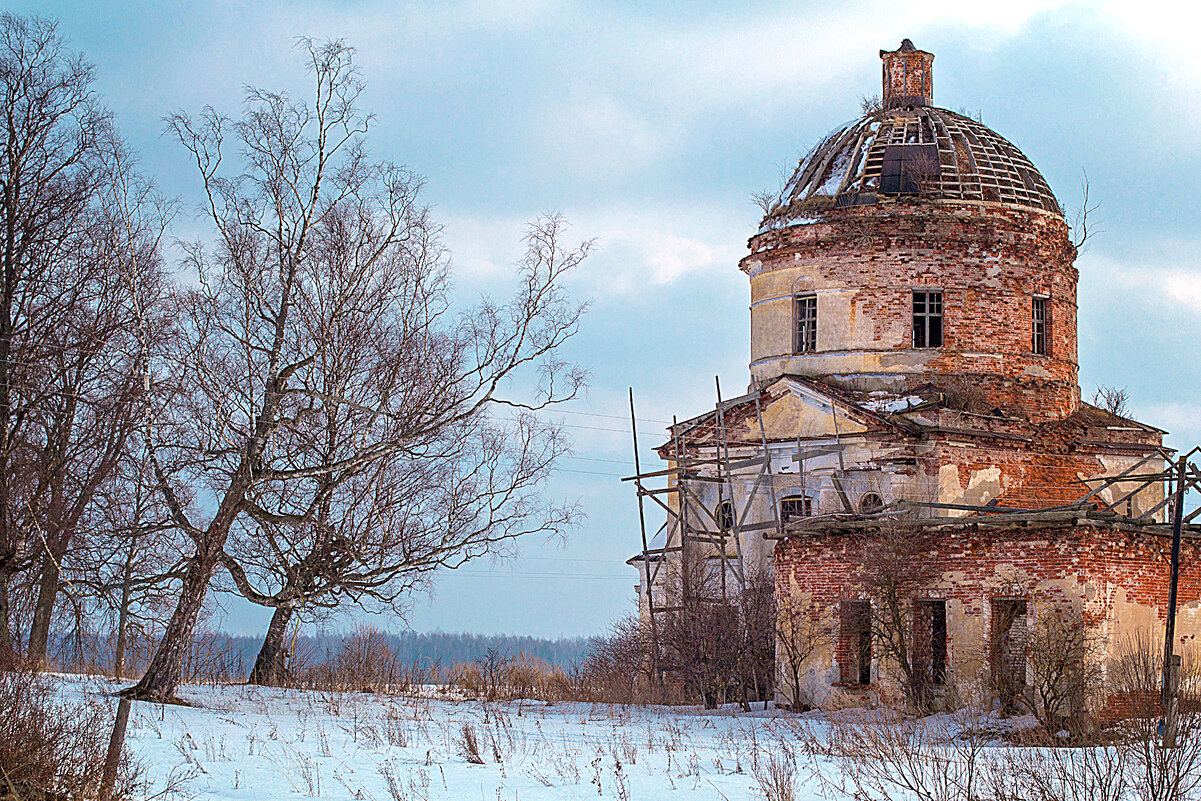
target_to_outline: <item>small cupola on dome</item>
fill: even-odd
[[[933,106],[933,86],[932,63],[935,57],[932,53],[916,49],[907,37],[896,51],[881,50],[883,85],[882,103],[885,109],[913,106]]]
[[[993,203],[1037,209],[1062,217],[1062,210],[1044,177],[1018,148],[978,120],[933,105],[932,53],[915,48],[907,38],[896,51],[879,51],[883,64],[883,97],[880,107],[866,108],[863,116],[831,132],[801,162],[767,210],[761,228],[768,229],[817,217],[831,210],[915,198],[926,203],[958,202]]]

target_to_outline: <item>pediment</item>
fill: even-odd
[[[870,432],[896,429],[896,424],[858,405],[821,383],[791,376],[782,376],[756,393],[729,400],[722,404],[721,421],[729,443],[757,443],[765,435],[769,442],[854,435]],[[715,441],[717,414],[710,412],[681,424],[690,444],[701,445]],[[763,430],[761,434],[756,406],[762,417]]]

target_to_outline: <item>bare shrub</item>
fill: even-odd
[[[940,166],[937,156],[933,156],[927,153],[921,153],[903,161],[902,175],[911,184],[917,195],[921,198],[928,198],[936,194],[939,188]]]
[[[1028,660],[1033,680],[1033,688],[1037,699],[1031,710],[1050,733],[1066,730],[1076,736],[1086,735],[1094,728],[1088,714],[1088,701],[1100,693],[1103,676],[1102,662],[1099,657],[1102,644],[1100,631],[1089,622],[1078,604],[1058,603],[1039,610],[1030,637]]]
[[[1129,390],[1125,387],[1117,387],[1102,385],[1096,389],[1091,404],[1120,417],[1126,417],[1129,413]]]
[[[1121,748],[1112,747],[1057,748],[1044,741],[1039,748],[997,748],[985,758],[985,790],[981,795],[991,801],[1125,801],[1131,789]]]
[[[1176,746],[1171,748],[1162,747],[1160,694],[1163,662],[1162,646],[1149,637],[1139,637],[1123,643],[1117,656],[1108,667],[1112,699],[1121,704],[1125,719],[1121,727],[1124,738],[1120,744],[1122,755],[1132,773],[1131,782],[1140,801],[1159,799],[1183,800],[1197,797],[1201,789],[1201,667],[1193,654],[1181,663],[1176,722]]]
[[[991,734],[975,725],[977,712],[966,709],[940,719],[916,718],[890,710],[874,711],[855,709],[829,714],[824,732],[811,728],[802,729],[804,750],[810,756],[809,773],[828,796],[854,798],[860,801],[891,801],[903,799],[918,801],[974,801],[981,797],[985,747]]]
[[[879,95],[870,95],[872,96],[861,95],[859,99],[861,114],[865,116],[882,114],[884,110],[882,101]]]
[[[940,387],[944,401],[948,407],[971,414],[988,414],[996,407],[990,401],[988,396],[979,385],[961,377],[947,376],[940,379]]]
[[[576,690],[580,701],[630,703],[647,702],[656,697],[652,680],[649,674],[650,635],[640,619],[627,618],[616,622],[608,637],[595,639],[585,659],[576,674]]]
[[[502,697],[505,687],[505,682],[509,672],[512,660],[509,656],[490,646],[476,662],[482,684],[483,696],[484,700],[494,700]]]
[[[76,704],[54,700],[54,689],[47,681],[26,672],[0,672],[0,797],[20,801],[43,801],[96,797],[102,775],[111,727],[110,710],[99,704]],[[111,798],[120,799],[129,797],[138,789],[135,765],[123,751],[117,783]]]
[[[756,782],[765,801],[796,801],[796,769],[795,758],[790,752],[778,753],[768,753],[765,759],[761,760],[753,772]]]
[[[398,671],[398,660],[384,633],[372,627],[360,626],[351,634],[343,639],[338,651],[327,664],[331,689],[379,693],[388,691],[394,684]]]
[[[484,760],[481,754],[478,738],[474,726],[469,723],[463,723],[460,735],[455,741],[459,754],[471,764],[484,764]]]

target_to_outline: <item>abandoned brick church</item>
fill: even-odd
[[[1163,431],[1082,401],[1077,374],[1076,247],[1062,208],[1040,172],[1014,145],[978,121],[933,105],[933,56],[905,41],[897,51],[882,51],[883,94],[860,118],[832,132],[803,159],[765,215],[740,266],[750,280],[750,392],[676,425],[659,451],[666,467],[637,481],[642,498],[668,520],[657,532],[644,530],[640,590],[643,617],[672,613],[670,567],[698,548],[732,585],[760,567],[772,568],[780,623],[777,643],[777,700],[820,703],[834,692],[871,702],[898,689],[912,670],[937,698],[997,698],[1028,693],[1027,644],[1040,616],[1069,606],[1110,651],[1135,636],[1161,636],[1168,595],[1169,498],[1162,476],[1173,454],[1162,446]],[[1182,573],[1177,633],[1186,644],[1201,630],[1201,582],[1195,569]],[[787,658],[802,633],[808,645],[798,666]],[[877,624],[889,614],[900,617],[897,632]],[[651,475],[667,483],[662,490],[648,489]],[[1186,539],[1186,564],[1196,554]]]

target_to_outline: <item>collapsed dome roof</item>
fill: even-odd
[[[768,212],[768,220],[809,216],[828,208],[875,204],[883,197],[912,196],[933,200],[958,200],[1009,204],[1063,215],[1062,209],[1044,177],[1017,147],[981,123],[964,115],[931,106],[933,54],[918,50],[907,39],[897,51],[880,51],[884,62],[884,98],[880,108],[833,131],[803,159]]]

